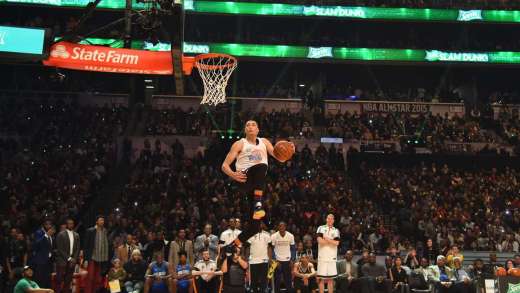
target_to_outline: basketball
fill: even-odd
[[[508,275],[518,277],[520,277],[520,268],[512,268],[508,271]]]
[[[294,153],[294,150],[290,142],[283,140],[278,142],[277,142],[274,147],[274,156],[280,160],[284,162],[291,159]]]
[[[497,267],[496,274],[497,278],[499,276],[506,276],[507,274],[507,272],[505,268],[501,267],[499,267],[498,269]]]

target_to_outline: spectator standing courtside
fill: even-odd
[[[16,268],[21,268],[27,265],[28,257],[27,248],[27,244],[24,237],[23,233],[16,228],[11,228],[9,237],[8,237],[6,245],[5,258],[6,267],[9,279],[13,281],[14,273]]]
[[[74,220],[70,219],[66,219],[66,230],[59,232],[56,238],[56,251],[55,255],[56,269],[56,292],[59,293],[63,292],[68,293],[70,292],[71,285],[76,264],[79,264],[80,244],[80,237],[78,233],[74,231],[75,225]]]
[[[134,236],[131,234],[127,234],[125,243],[119,246],[116,251],[116,257],[121,261],[122,265],[123,265],[129,261],[133,250],[138,249],[138,248],[135,242]]]
[[[192,267],[194,262],[193,246],[193,242],[186,239],[186,229],[180,229],[177,236],[175,240],[170,243],[169,256],[168,261],[175,269],[179,263],[179,259],[180,253],[185,253],[187,259],[187,263]]]
[[[264,293],[267,287],[267,277],[269,265],[272,256],[271,241],[271,237],[268,232],[263,229],[265,225],[261,224],[260,231],[252,236],[247,241],[249,244],[249,264],[250,284],[251,292],[256,293]]]
[[[230,218],[228,222],[228,229],[227,229],[221,233],[219,240],[220,248],[221,249],[220,254],[223,258],[224,253],[225,253],[222,249],[222,248],[231,244],[242,232],[242,231],[237,228],[237,222],[235,218]],[[228,255],[228,253],[225,254]]]
[[[45,288],[51,288],[51,275],[53,271],[52,263],[54,247],[54,239],[55,229],[50,220],[45,220],[41,228],[34,233],[34,241],[32,245],[32,253],[30,261],[31,266],[34,268],[34,280],[41,286]]]
[[[113,251],[109,243],[108,234],[105,225],[105,217],[100,215],[96,217],[96,223],[94,227],[87,229],[85,236],[84,259],[85,257],[84,265],[87,269],[88,273],[85,288],[85,293],[94,293],[99,289],[103,287],[102,278],[102,274],[106,272],[108,269],[111,251]]]
[[[334,215],[328,213],[326,220],[326,225],[319,226],[317,231],[318,249],[318,270],[317,275],[319,279],[319,293],[324,293],[325,283],[327,283],[327,288],[329,293],[333,292],[334,279],[337,275],[337,261],[338,247],[340,240],[340,233],[338,229],[334,227]]]
[[[271,236],[271,242],[274,249],[274,255],[276,260],[279,264],[276,270],[275,284],[276,292],[279,292],[281,285],[282,279],[284,283],[287,290],[290,291],[292,290],[292,277],[291,273],[293,269],[293,261],[295,260],[296,254],[295,242],[293,234],[285,230],[287,226],[285,222],[280,222],[278,226],[278,231]]]
[[[199,260],[203,259],[202,255],[203,251],[208,251],[212,260],[216,260],[218,252],[218,244],[219,240],[217,236],[212,234],[212,228],[211,224],[206,224],[204,227],[204,233],[196,238],[194,245],[194,251],[196,260]]]

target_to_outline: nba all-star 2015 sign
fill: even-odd
[[[44,65],[77,70],[94,71],[116,73],[148,74],[165,75],[173,73],[172,58],[170,52],[157,52],[127,49],[118,49],[107,47],[76,44],[67,42],[58,42],[52,46],[49,59],[43,61]]]

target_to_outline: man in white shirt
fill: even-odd
[[[236,222],[235,218],[230,218],[229,220],[228,229],[222,232],[220,236],[220,243],[222,246],[226,246],[232,244],[233,241],[240,235],[242,231],[238,229],[236,229]]]
[[[272,253],[271,244],[271,237],[269,233],[264,230],[264,226],[262,222],[260,233],[259,232],[247,240],[249,244],[250,283],[251,292],[256,293],[264,293],[267,286],[267,274]]]
[[[196,283],[197,283],[198,292],[203,293],[212,293],[217,292],[217,280],[214,276],[222,275],[222,272],[217,270],[217,263],[211,259],[209,250],[202,250],[202,259],[197,262],[194,266],[192,273],[193,276],[199,276]]]
[[[233,254],[235,244],[234,243],[238,236],[243,232],[236,228],[236,218],[229,218],[229,228],[220,234],[219,243],[219,252],[218,254],[221,259],[223,259]]]
[[[325,281],[327,284],[328,292],[333,293],[333,278],[337,276],[337,267],[336,263],[337,259],[338,247],[340,240],[340,235],[339,230],[334,227],[334,215],[328,214],[326,221],[326,225],[320,226],[317,230],[318,252],[318,271],[317,275],[319,278],[319,292],[324,293]]]
[[[288,292],[292,291],[292,274],[293,266],[292,262],[294,261],[296,252],[295,247],[295,242],[294,237],[291,233],[286,231],[286,225],[283,221],[278,226],[278,232],[274,233],[271,237],[271,241],[274,248],[275,259],[279,263],[276,271],[275,284],[276,292],[279,292],[280,290],[282,278],[286,288]]]

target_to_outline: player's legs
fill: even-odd
[[[246,183],[241,186],[241,192],[247,197],[251,197],[253,200],[253,219],[258,220],[262,219],[265,215],[265,212],[263,208],[263,204],[265,184],[268,165],[264,164],[258,164],[251,167],[246,171],[247,179]]]
[[[325,280],[323,278],[319,278],[318,282],[319,284],[319,293],[324,293]]]
[[[292,277],[291,262],[289,261],[285,262],[281,262],[282,273],[285,286],[288,292],[292,292],[293,287],[292,284]]]
[[[327,288],[329,293],[333,293],[334,289],[333,284],[333,279],[331,278],[332,279],[328,279],[327,282]]]
[[[324,292],[325,285],[327,285],[328,292],[333,292],[333,278],[337,276],[337,274],[336,261],[322,261],[318,260],[318,270],[317,275],[320,277],[319,282],[319,292],[322,293]]]
[[[246,170],[247,180],[245,183],[239,185],[239,190],[241,194],[245,195],[246,200],[250,201],[249,197],[253,199],[252,205],[250,205],[252,209],[253,219],[249,226],[238,236],[238,242],[244,243],[251,237],[260,231],[261,219],[266,216],[262,205],[264,194],[265,185],[267,169],[267,164],[257,164]]]

